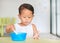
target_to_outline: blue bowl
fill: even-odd
[[[12,40],[15,41],[24,41],[26,38],[26,34],[28,33],[21,33],[17,34],[13,32],[11,32],[10,35]]]

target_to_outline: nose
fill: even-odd
[[[30,18],[26,17],[26,21],[27,20]]]

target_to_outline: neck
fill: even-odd
[[[27,24],[20,23],[21,26],[27,26]]]

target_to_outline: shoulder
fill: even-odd
[[[34,24],[31,25],[33,26],[31,27],[36,28],[36,25]]]
[[[32,24],[32,27],[35,32],[37,29],[35,24]]]
[[[35,24],[32,24],[34,34],[38,34],[38,31]]]

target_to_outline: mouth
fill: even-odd
[[[29,24],[29,22],[25,22],[25,24]]]

